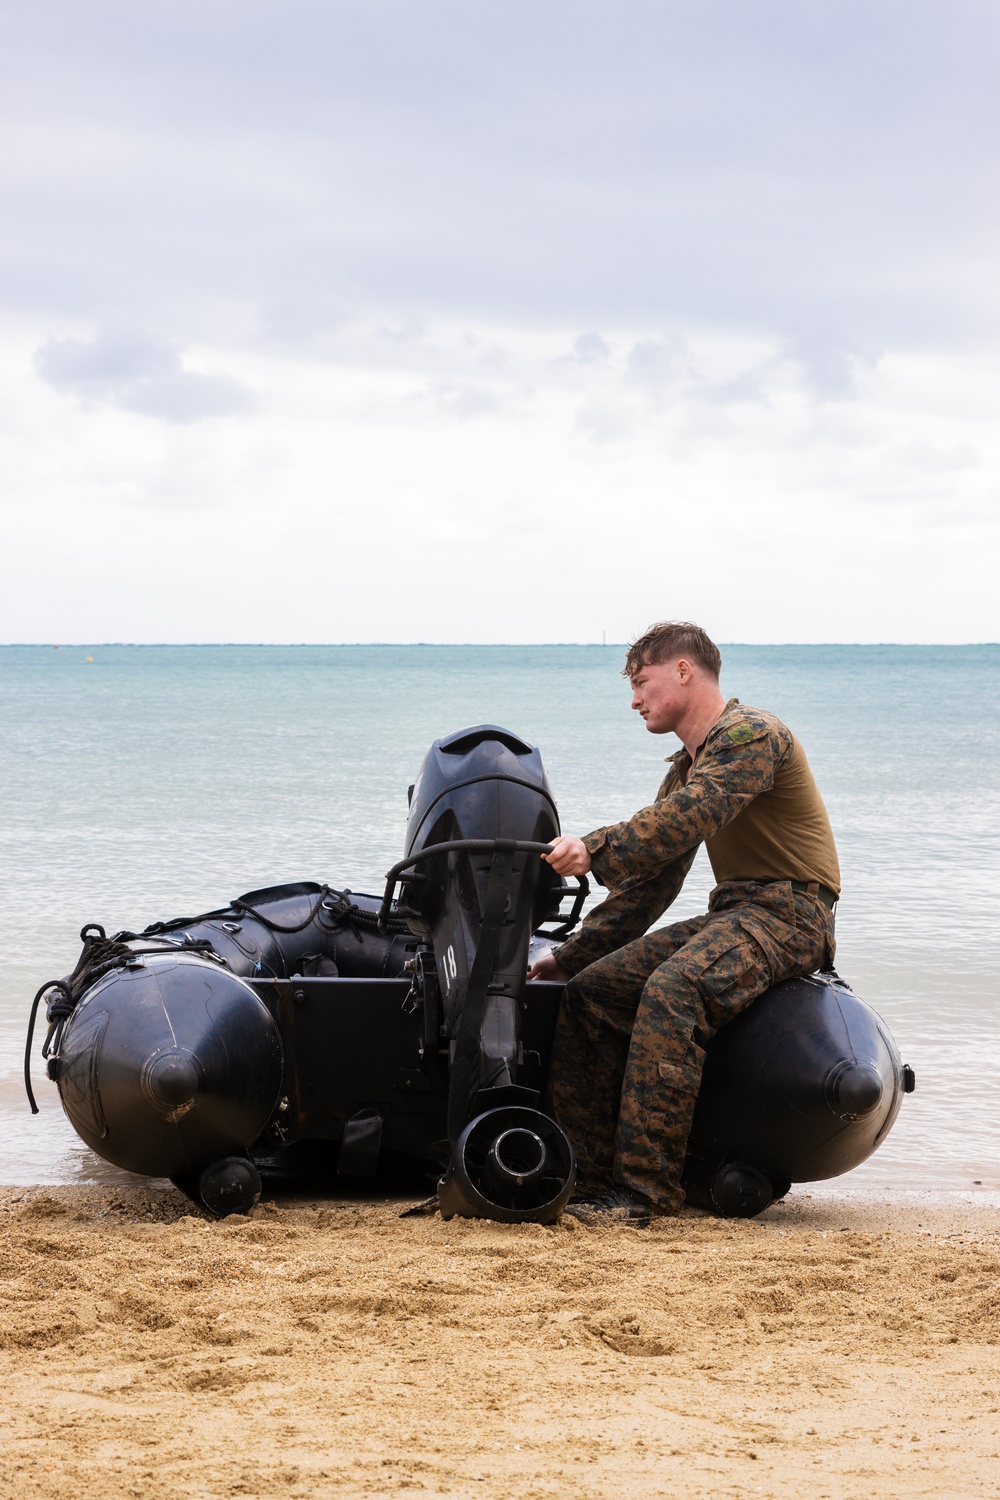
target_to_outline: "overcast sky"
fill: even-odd
[[[997,173],[1000,9],[990,0],[320,0],[9,0],[1,7],[0,474],[4,515],[0,639],[8,641],[552,641],[623,640],[658,617],[695,617],[724,641],[998,640],[1000,295]]]

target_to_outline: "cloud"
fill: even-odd
[[[500,413],[511,404],[512,394],[509,390],[476,383],[457,383],[442,382],[432,385],[429,392],[438,411],[444,415],[460,421],[467,421]]]
[[[249,340],[275,322],[286,342],[315,343],[314,306],[346,319],[391,320],[404,338],[420,321],[577,329],[657,326],[738,328],[785,341],[806,336],[819,306],[851,348],[973,344],[997,329],[991,244],[998,229],[992,144],[1000,108],[992,74],[1000,11],[977,0],[916,0],[873,7],[862,0],[750,0],[736,8],[725,0],[636,0],[625,21],[613,0],[514,0],[471,7],[458,0],[337,4],[179,0],[169,7],[123,6],[119,0],[54,0],[42,7],[20,2],[5,21],[8,54],[17,60],[6,81],[0,189],[19,230],[0,245],[0,281],[12,307],[85,320],[110,304],[201,346],[240,328]],[[817,381],[830,390],[850,377],[844,362],[812,351]]]
[[[986,0],[700,0],[481,0],[214,0],[145,7],[116,0],[17,0],[5,9],[0,188],[11,233],[0,237],[0,458],[23,532],[0,589],[0,629],[16,640],[57,630],[34,580],[58,559],[60,634],[369,637],[461,638],[494,628],[540,639],[624,634],[664,611],[700,615],[704,603],[728,596],[733,633],[817,636],[851,627],[887,640],[928,630],[927,596],[949,632],[995,638],[994,514],[998,442],[995,147],[1000,101],[994,75],[1000,8]],[[137,571],[130,603],[91,587],[111,534],[162,559],[179,505],[203,510],[208,548],[170,549],[170,569]],[[519,578],[517,616],[478,624],[484,575]],[[693,568],[678,538],[710,535],[713,567]],[[487,529],[475,543],[452,519],[477,508]],[[815,585],[817,557],[837,584],[837,610]],[[956,541],[946,518],[983,516]],[[555,587],[564,578],[600,579],[601,589]],[[395,501],[420,527],[384,519]]]
[[[601,445],[614,443],[626,437],[635,429],[636,414],[629,405],[614,395],[588,397],[582,401],[576,411],[573,423],[574,431]]]
[[[574,341],[573,348],[573,354],[576,361],[581,364],[587,365],[608,363],[611,356],[611,349],[606,340],[596,330],[579,335]]]
[[[775,374],[779,367],[777,360],[770,360],[724,381],[703,383],[692,393],[698,401],[723,407],[743,403],[768,403],[770,396],[770,388]]]
[[[263,341],[295,345],[304,350],[344,330],[350,321],[343,307],[322,293],[301,292],[292,288],[260,308],[260,331]]]
[[[259,379],[274,393],[251,421],[200,423],[168,429],[111,406],[99,422],[21,374],[32,346],[0,350],[0,383],[9,420],[0,435],[10,505],[0,603],[0,639],[561,640],[624,637],[660,614],[703,617],[729,639],[996,639],[996,604],[989,571],[996,553],[997,373],[991,362],[893,356],[865,378],[855,401],[814,402],[803,388],[799,367],[787,358],[774,368],[771,401],[721,406],[699,398],[700,381],[736,379],[775,353],[773,346],[689,336],[699,380],[654,403],[615,370],[580,379],[553,359],[571,349],[579,324],[543,340],[483,326],[481,347],[506,340],[511,370],[492,384],[471,374],[477,357],[460,327],[427,325],[439,363],[425,381],[393,364],[277,361]],[[621,352],[645,338],[634,327],[606,333]],[[190,546],[177,546],[177,520],[183,507]],[[94,590],[93,577],[111,571],[116,587]],[[712,567],[692,565],[691,556],[708,546]]]
[[[687,373],[688,351],[685,341],[679,337],[643,339],[635,343],[630,350],[626,362],[626,381],[652,394],[659,394],[683,373]]]
[[[57,391],[74,396],[84,405],[112,405],[130,411],[184,425],[211,417],[237,415],[254,408],[256,395],[243,383],[228,376],[207,375],[184,368],[178,346],[124,323],[107,323],[90,341],[49,338],[35,353],[35,368],[40,377]]]
[[[865,368],[872,369],[877,362],[877,354],[859,347],[835,331],[812,326],[806,321],[787,342],[787,353],[800,367],[805,384],[814,396],[821,400],[853,398],[857,394],[859,376]]]

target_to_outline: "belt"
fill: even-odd
[[[815,897],[831,910],[835,907],[838,899],[838,894],[828,887],[818,882],[807,882],[793,879],[789,882],[793,891],[808,894]]]

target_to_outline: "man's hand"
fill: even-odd
[[[554,840],[550,852],[541,856],[558,874],[578,876],[587,874],[591,868],[591,858],[583,840],[577,837],[564,835]]]
[[[535,979],[565,982],[569,980],[571,976],[561,967],[553,954],[549,953],[539,959],[529,968],[527,976],[529,981]]]

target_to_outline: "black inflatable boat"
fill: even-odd
[[[574,1183],[573,1147],[543,1107],[546,1071],[562,985],[525,980],[530,954],[569,933],[579,919],[588,886],[562,881],[538,856],[559,832],[557,811],[538,750],[504,729],[482,725],[434,742],[411,789],[404,858],[389,872],[382,899],[305,881],[250,893],[216,911],[109,936],[96,924],[82,929],[83,952],[71,975],[43,986],[31,1007],[24,1076],[33,1110],[30,1059],[36,1010],[46,1000],[48,1028],[42,1051],[67,1116],[88,1147],[119,1168],[172,1180],[211,1214],[247,1211],[261,1196],[261,1171],[309,1143],[344,1176],[369,1177],[393,1162],[435,1174],[441,1214],[550,1222],[562,1212]],[[724,1215],[752,1216],[797,1183],[835,1176],[864,1161],[885,1137],[913,1080],[882,1020],[833,973],[779,983],[710,1043],[686,1171],[689,1199]]]

